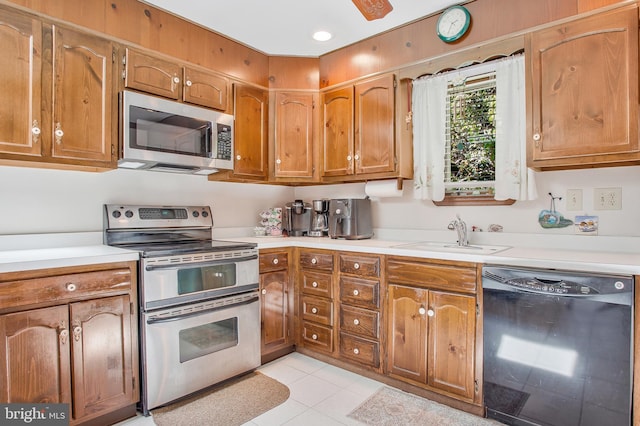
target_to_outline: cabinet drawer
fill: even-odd
[[[333,306],[331,300],[309,296],[303,296],[302,301],[302,312],[303,320],[317,322],[326,325],[331,325],[333,320]]]
[[[300,263],[301,267],[306,268],[311,268],[320,270],[333,271],[333,255],[329,253],[324,253],[308,251],[302,251],[300,254]]]
[[[340,331],[356,335],[373,339],[379,339],[379,332],[380,328],[379,323],[379,313],[375,311],[342,305],[340,309]]]
[[[357,275],[371,277],[379,277],[380,273],[380,257],[365,257],[361,255],[356,255],[340,254],[339,258],[340,272]]]
[[[380,364],[380,349],[379,342],[360,338],[343,333],[340,333],[340,356],[377,368]]]
[[[96,295],[102,296],[111,292],[129,292],[132,287],[131,271],[127,268],[100,271],[79,273],[12,281],[0,283],[0,307],[8,308],[78,299]]]
[[[342,276],[340,279],[340,301],[343,303],[347,303],[363,307],[374,309],[378,309],[380,305],[380,285],[379,281],[373,280],[368,280]]]
[[[259,267],[260,273],[265,272],[288,269],[288,252],[273,252],[271,253],[260,253],[259,258]]]
[[[331,328],[303,321],[302,326],[302,337],[304,346],[327,352],[333,352],[333,329]]]
[[[411,284],[419,287],[475,293],[476,289],[476,269],[455,266],[431,264],[407,261],[398,259],[388,260],[387,271],[387,277],[389,282]]]
[[[302,292],[308,294],[312,294],[324,297],[333,298],[332,274],[321,273],[310,271],[302,271]]]

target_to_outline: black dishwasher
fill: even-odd
[[[484,402],[487,409],[487,416],[511,425],[580,426],[631,425],[633,342],[633,277],[629,276],[485,265],[483,269]]]

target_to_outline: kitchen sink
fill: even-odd
[[[413,250],[456,253],[475,254],[480,254],[484,255],[497,253],[510,248],[509,246],[479,245],[472,244],[465,246],[460,246],[456,243],[442,242],[435,242],[427,241],[425,242],[418,242],[401,244],[393,246],[393,248],[397,248]]]

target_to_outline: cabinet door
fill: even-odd
[[[335,90],[324,93],[322,102],[323,110],[323,176],[338,176],[351,175],[354,173],[353,164],[353,139],[354,135],[353,116],[353,89],[350,85],[349,87]]]
[[[280,347],[288,344],[289,336],[288,311],[288,285],[289,279],[287,270],[273,272],[260,274],[262,329],[262,355]]]
[[[428,352],[428,385],[442,390],[468,398],[473,398],[474,392],[475,327],[476,321],[475,297],[435,291],[429,291],[429,318],[428,333],[429,337]]]
[[[127,49],[125,61],[126,65],[125,82],[125,87],[134,89],[176,100],[180,98],[182,86],[182,69],[179,64],[144,54],[131,49]]]
[[[5,403],[71,403],[71,390],[69,337],[69,322],[67,305],[48,308],[32,310],[0,316],[0,335],[2,339],[0,346],[0,359],[3,363],[0,373],[0,402]]]
[[[228,96],[229,80],[222,76],[216,74],[193,69],[185,66],[184,71],[184,82],[183,101],[206,107],[225,111],[228,106]]]
[[[388,289],[388,359],[387,372],[392,376],[398,376],[406,378],[422,383],[426,383],[427,375],[426,345],[427,341],[427,326],[426,313],[428,298],[428,291],[423,289],[402,286],[391,284]]]
[[[274,147],[275,177],[313,177],[313,123],[314,93],[280,92],[276,94],[275,105],[275,142]]]
[[[267,147],[268,105],[268,92],[260,89],[236,83],[235,90],[235,151],[234,174],[256,179],[265,179],[267,175]]]
[[[114,130],[115,123],[112,119],[113,110],[113,71],[115,55],[111,43],[107,40],[71,30],[57,27],[54,31],[53,127],[51,157],[67,159],[88,160],[103,163],[111,163],[115,152],[111,144],[115,141]]]
[[[138,396],[134,395],[133,370],[133,362],[130,301],[129,296],[125,295],[70,304],[71,335],[73,371],[73,389],[74,401],[72,417],[76,421],[96,416],[136,402]]]
[[[10,11],[3,10],[0,19],[0,44],[2,51],[0,58],[0,87],[2,87],[4,101],[0,103],[0,152],[4,153],[40,156],[42,149],[40,134],[42,128],[41,107],[41,73],[42,29],[41,22]]]
[[[387,75],[379,78],[361,83],[355,85],[355,158],[355,174],[389,172],[395,170],[395,75]]]
[[[531,113],[528,139],[531,157],[530,165],[537,166],[571,164],[582,165],[608,161],[605,155],[638,152],[638,12],[635,6],[601,14],[531,33],[528,69],[531,75]]]

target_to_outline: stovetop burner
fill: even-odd
[[[104,216],[104,242],[108,245],[139,251],[144,258],[176,255],[190,253],[200,253],[250,249],[257,248],[256,244],[252,243],[217,240],[212,238],[213,221],[210,206],[154,206],[122,205],[105,205]]]

